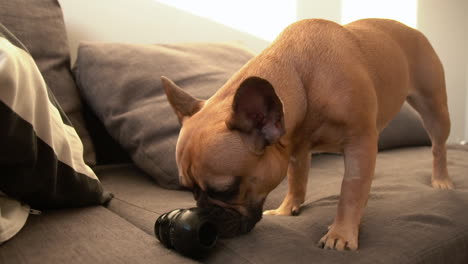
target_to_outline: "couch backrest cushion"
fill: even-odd
[[[179,188],[178,173],[175,158],[175,149],[180,126],[176,116],[168,102],[159,76],[167,76],[191,94],[202,99],[207,99],[212,95],[239,69],[252,57],[252,53],[236,45],[217,43],[201,43],[146,45],[115,43],[82,43],[79,48],[74,71],[78,86],[84,98],[115,140],[119,142],[130,155],[136,164],[155,179],[160,185],[169,188]]]
[[[388,125],[388,126],[381,131],[379,138],[378,146],[379,150],[387,150],[401,147],[418,146],[431,146],[431,141],[424,127],[422,121],[419,115],[409,104],[405,102],[402,107],[399,113]]]
[[[82,110],[82,106],[78,92],[71,73],[70,64],[70,57],[66,30],[60,5],[57,0],[36,0],[32,1],[22,0],[0,0],[0,22],[4,25],[25,45],[37,64],[46,82],[56,97],[61,106],[70,119],[74,126],[83,143],[85,160],[89,165],[95,165],[95,155],[93,145],[83,119]]]

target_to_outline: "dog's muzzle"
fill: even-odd
[[[262,216],[263,203],[259,204],[261,205],[253,206],[248,208],[248,215],[243,215],[236,210],[229,208],[225,208],[217,206],[213,206],[211,212],[211,217],[216,224],[218,228],[219,233],[219,237],[224,238],[229,238],[237,236],[248,233],[255,227],[256,223],[261,220]]]
[[[247,215],[243,215],[238,211],[232,208],[226,207],[222,207],[211,202],[208,198],[207,194],[199,189],[194,189],[194,197],[197,201],[197,207],[204,208],[211,208],[211,214],[210,216],[217,225],[220,238],[230,238],[250,232],[261,219],[263,214],[263,206],[265,199],[263,199],[256,203],[250,203],[247,207]]]

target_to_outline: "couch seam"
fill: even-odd
[[[246,263],[255,264],[257,262],[253,262],[243,256],[237,251],[230,247],[225,243],[221,240],[220,246],[224,247],[228,249],[234,253],[239,257],[245,261]],[[145,232],[146,231],[142,229],[136,225],[129,219],[119,214],[107,207],[105,207],[105,208],[124,220],[144,233],[150,236],[153,234],[149,234]],[[161,215],[162,214],[145,208],[115,197],[112,199],[115,199],[126,204],[143,210],[149,212]]]
[[[140,206],[137,205],[129,202],[125,200],[121,199],[117,197],[112,198],[116,200],[117,200],[126,204],[134,207],[137,208],[141,209],[148,212],[154,213],[159,215],[163,214],[162,213],[150,210],[144,207]]]

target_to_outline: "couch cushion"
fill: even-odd
[[[399,113],[380,134],[378,145],[379,150],[386,150],[400,147],[419,146],[430,146],[431,142],[429,136],[424,128],[422,121],[419,115],[409,104],[405,102]]]
[[[342,156],[324,154],[313,157],[305,203],[299,216],[295,217],[265,216],[249,234],[231,239],[219,241],[219,245],[205,261],[205,263],[406,263],[466,263],[468,259],[468,212],[468,179],[465,175],[468,170],[468,147],[449,147],[448,155],[449,163],[449,171],[456,186],[456,190],[435,190],[430,185],[432,155],[429,147],[415,147],[391,150],[380,153],[378,157],[375,177],[368,204],[363,217],[360,234],[360,249],[356,252],[341,252],[319,249],[316,244],[334,219],[344,169]],[[154,222],[160,214],[176,208],[184,208],[196,206],[192,193],[166,190],[151,182],[150,177],[130,165],[121,167],[101,168],[96,171],[104,186],[116,195],[109,208],[148,233],[152,235]],[[286,180],[268,196],[264,209],[273,209],[280,204],[287,190]]]
[[[70,70],[70,57],[66,32],[61,8],[57,0],[36,0],[32,1],[16,0],[0,0],[0,20],[27,48],[32,55],[44,77],[46,82],[57,98],[61,106],[69,117],[77,131],[83,143],[85,152],[84,153],[86,162],[92,166],[95,162],[95,156],[92,143],[85,125],[81,111],[82,109],[79,95]]]
[[[95,171],[107,189],[109,189],[121,194],[109,204],[109,208],[123,217],[127,219],[131,219],[131,222],[149,234],[153,234],[154,230],[154,222],[158,216],[174,208],[174,206],[180,206],[180,208],[194,207],[193,197],[190,192],[179,190],[173,190],[163,189],[154,182],[150,176],[132,164],[118,164],[120,165],[97,166]]]
[[[106,189],[110,189],[119,194],[116,198],[111,201],[108,208],[148,234],[154,236],[154,225],[157,218],[162,214],[176,208],[187,208],[194,207],[193,195],[189,192],[185,191],[163,189],[158,185],[146,174],[141,170],[131,164],[99,166],[94,169],[106,187]],[[214,249],[215,254],[211,254],[203,262],[218,263],[223,262],[241,264],[250,262],[242,257],[243,252],[236,252],[226,246],[223,241],[219,241]],[[164,247],[160,242],[158,247]]]
[[[226,82],[229,77],[250,59],[254,55],[244,49],[234,45],[209,43],[160,45],[147,45],[108,43],[82,43],[79,48],[75,71],[75,75],[80,89],[85,99],[113,137],[129,152],[135,163],[154,178],[161,185],[168,188],[179,188],[177,167],[175,161],[175,147],[180,126],[174,113],[166,98],[160,79],[163,74],[172,79],[193,95],[205,99],[209,97]]]
[[[189,259],[180,256],[174,252],[160,246],[155,237],[142,231],[122,218],[103,207],[91,207],[66,210],[46,211],[39,215],[31,215],[25,226],[17,236],[0,246],[0,263],[127,263],[197,263]]]

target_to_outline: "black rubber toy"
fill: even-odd
[[[176,209],[161,215],[157,220],[154,227],[156,236],[160,242],[168,248],[173,249],[186,256],[194,258],[200,258],[206,255],[216,244],[218,237],[218,228],[212,217],[213,208],[192,208],[188,209]]]

